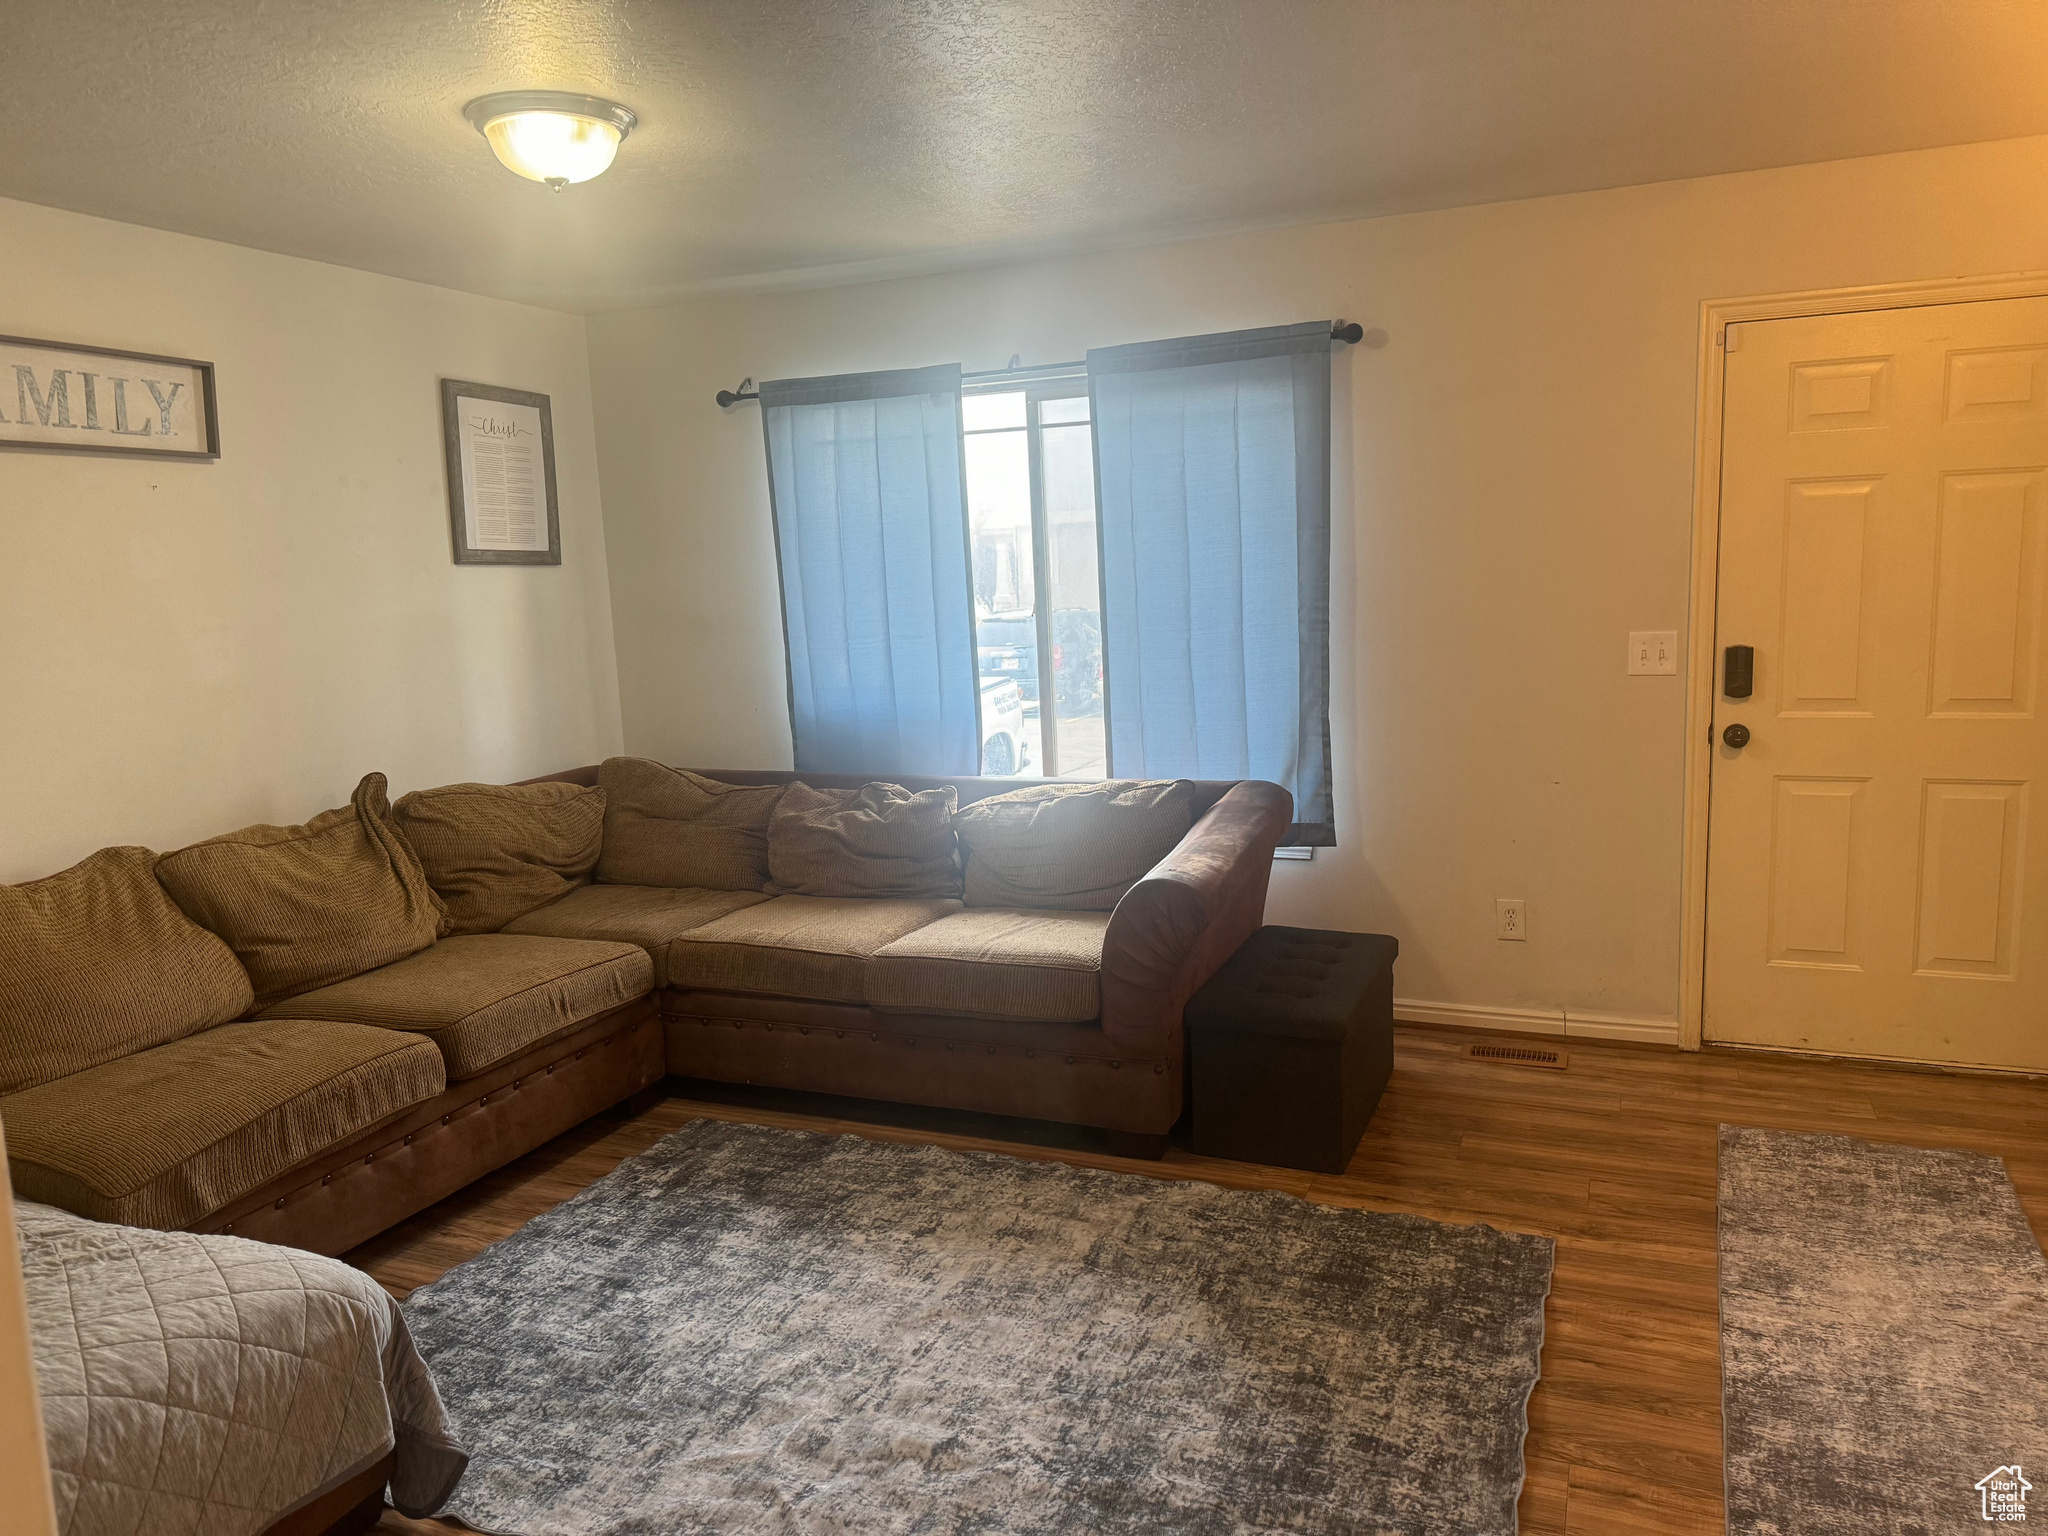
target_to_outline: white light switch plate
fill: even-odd
[[[1677,631],[1636,631],[1629,634],[1628,675],[1677,675]]]

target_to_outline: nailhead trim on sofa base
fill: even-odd
[[[651,996],[598,1016],[579,1030],[459,1084],[372,1132],[327,1153],[193,1224],[190,1229],[264,1240],[336,1256],[661,1079],[666,1071],[657,1009]]]
[[[991,1025],[968,1021],[848,1017],[844,1023],[765,1018],[705,1006],[703,1011],[680,1012],[664,1007],[668,1070],[674,1075],[1059,1122],[1148,1135],[1169,1131],[1181,1112],[1183,1082],[1177,1063],[1132,1058],[1074,1038],[1100,1032],[1071,1026]],[[1034,1046],[1016,1039],[1038,1027],[1066,1038]],[[697,992],[692,1000],[708,1006],[711,997]]]
[[[1063,1060],[1068,1066],[1084,1062],[1105,1062],[1113,1070],[1122,1070],[1126,1059],[1101,1053],[1068,1053],[1014,1045],[957,1040],[940,1035],[888,1034],[873,1029],[824,1027],[748,1018],[690,1015],[675,1020],[705,1026],[727,1026],[738,1029],[757,1028],[772,1032],[791,1032],[803,1037],[828,1034],[838,1039],[865,1037],[870,1043],[888,1043],[914,1049],[923,1042],[927,1049],[960,1050],[969,1054],[997,1055],[1005,1052],[1026,1059]],[[1164,1074],[1164,1062],[1132,1062],[1135,1069],[1149,1065],[1155,1074]]]

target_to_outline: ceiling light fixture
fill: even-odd
[[[637,123],[636,114],[624,106],[593,96],[557,91],[515,91],[490,94],[472,101],[463,109],[465,118],[486,137],[498,159],[514,173],[559,191],[602,174],[611,164],[622,141]]]

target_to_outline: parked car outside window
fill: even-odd
[[[990,677],[982,679],[981,692],[983,740],[982,751],[982,773],[991,777],[1025,773],[1032,765],[1035,731],[1027,734],[1022,698],[1017,683],[1005,677]]]
[[[1062,715],[1099,713],[1102,693],[1102,660],[1099,626],[1093,609],[1071,608],[1056,610],[1053,616],[1053,666],[1058,706]],[[1015,681],[1026,706],[1040,704],[1040,673],[1035,615],[1015,612],[981,618],[977,624],[979,669],[983,677],[1000,677]]]
[[[1039,674],[1035,615],[1027,611],[1006,613],[979,618],[977,626],[979,672],[984,677],[1001,677],[1015,682],[1023,702],[1035,705],[1039,699]]]

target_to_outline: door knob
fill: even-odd
[[[1726,727],[1722,735],[1723,743],[1730,748],[1739,750],[1747,745],[1750,740],[1750,732],[1747,726],[1740,723],[1734,723]]]

